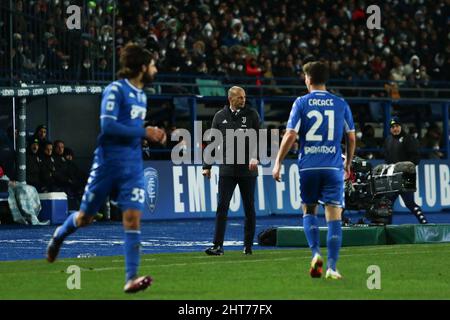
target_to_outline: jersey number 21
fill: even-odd
[[[323,141],[322,135],[316,133],[322,124],[323,120],[323,116],[318,110],[313,110],[307,113],[307,117],[310,119],[315,118],[315,122],[311,127],[306,134],[306,141]],[[327,140],[331,142],[334,138],[334,110],[325,110],[324,113],[327,118],[328,116],[328,131]]]

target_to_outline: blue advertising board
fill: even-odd
[[[146,181],[146,208],[142,220],[215,217],[217,205],[219,171],[217,166],[213,166],[210,179],[202,177],[202,165],[175,165],[168,161],[149,161],[144,164],[144,174]],[[299,176],[297,162],[293,160],[286,160],[282,166],[282,182],[275,182],[270,175],[258,175],[255,193],[255,207],[257,216],[264,216],[276,213],[281,214],[301,214],[301,199],[299,193]],[[438,212],[444,209],[450,209],[450,165],[447,161],[431,160],[421,162],[417,171],[417,191],[415,195],[416,202],[426,211]],[[229,216],[243,216],[243,206],[238,185],[230,204]],[[394,211],[407,211],[402,202],[399,198],[394,205]],[[320,209],[319,214],[324,212]]]

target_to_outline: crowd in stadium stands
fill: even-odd
[[[354,80],[369,80],[389,79],[417,85],[426,85],[430,78],[435,80],[444,79],[444,71],[449,62],[450,44],[438,40],[438,34],[444,35],[447,18],[445,0],[425,2],[421,5],[413,1],[387,2],[381,7],[384,30],[369,30],[366,25],[365,8],[355,5],[356,1],[337,1],[331,6],[326,2],[296,1],[279,0],[274,3],[268,0],[220,1],[216,0],[192,1],[138,1],[124,0],[121,4],[116,33],[118,45],[136,39],[158,52],[161,72],[171,72],[197,74],[212,74],[226,76],[252,76],[256,78],[297,77],[301,74],[302,64],[309,58],[320,58],[330,61],[331,78]],[[255,79],[256,85],[262,80]]]
[[[9,53],[8,37],[1,37],[0,42],[0,68],[2,76],[10,76],[9,64],[12,59],[14,81],[36,82],[72,81],[76,80],[83,81],[91,80],[108,81],[112,80],[112,59],[113,53],[112,12],[103,12],[102,5],[95,9],[91,8],[84,13],[89,16],[82,30],[68,30],[66,23],[67,17],[66,8],[70,5],[76,4],[81,5],[85,2],[80,0],[74,1],[45,0],[27,1],[13,1],[12,15],[13,21],[13,29],[11,33],[12,48],[11,57]],[[8,3],[0,3],[1,15],[0,20],[9,21]],[[0,23],[0,33],[4,35],[10,34],[9,23]]]
[[[449,70],[450,52],[450,43],[441,39],[447,36],[446,29],[449,10],[445,0],[425,1],[410,1],[402,0],[380,2],[383,30],[369,30],[366,25],[365,2],[342,0],[331,2],[326,1],[212,0],[124,0],[118,2],[118,12],[116,16],[115,49],[119,52],[121,47],[130,40],[139,42],[157,53],[160,73],[179,73],[230,77],[237,76],[254,77],[254,84],[299,84],[290,80],[274,79],[280,77],[302,77],[302,66],[307,59],[318,58],[329,61],[331,69],[331,78],[356,81],[361,80],[390,80],[416,87],[427,87],[429,80],[445,80],[445,70]],[[16,11],[25,15],[14,14],[14,62],[17,76],[35,76],[37,71],[45,71],[45,79],[64,79],[76,72],[79,80],[109,80],[112,76],[112,62],[113,11],[106,5],[108,1],[96,1],[98,6],[87,8],[88,19],[84,19],[82,32],[70,32],[64,27],[67,1],[44,0],[28,1],[14,1]],[[39,20],[35,27],[30,27],[29,15]],[[0,55],[7,52],[4,42],[0,47]],[[80,50],[72,49],[75,43]]]

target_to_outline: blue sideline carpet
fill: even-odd
[[[202,251],[211,245],[215,223],[214,219],[199,219],[189,220],[143,222],[141,227],[142,235],[142,254],[159,253],[165,253]],[[63,247],[60,257],[65,258],[73,257],[86,258],[93,256],[104,256],[121,255],[123,251],[123,230],[120,222],[96,222],[90,226],[79,230],[68,238]],[[34,226],[0,225],[0,260],[23,260],[44,258],[47,243],[56,226]],[[274,247],[261,247],[256,244],[258,233],[270,227],[291,226],[302,226],[302,220],[300,215],[279,216],[257,217],[255,241],[255,250],[265,249]],[[229,218],[224,245],[226,250],[242,250],[243,244],[243,218]],[[394,214],[393,224],[403,224],[418,223],[413,215],[405,213]],[[430,223],[450,223],[450,213],[444,213],[426,214]],[[361,216],[357,214],[346,215],[355,224]],[[320,226],[326,226],[324,217],[320,217]]]

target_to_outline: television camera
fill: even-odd
[[[381,164],[372,168],[372,164],[367,160],[357,157],[352,160],[352,171],[350,176],[345,182],[345,210],[352,210],[365,211],[365,217],[370,221],[370,225],[384,225],[392,223],[392,214],[394,201],[401,192],[416,192],[416,169],[414,163],[410,162],[400,162],[393,164]]]

